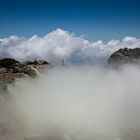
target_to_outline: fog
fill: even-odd
[[[12,86],[8,87],[8,93],[1,93],[0,98],[0,136],[2,140],[67,140],[136,140],[140,139],[140,112],[139,108],[140,104],[140,85],[139,87],[140,79],[140,68],[136,66],[126,65],[115,70],[111,68],[103,66],[83,66],[78,67],[74,66],[56,67],[49,70],[37,80],[33,80],[29,79],[25,80],[19,80]]]

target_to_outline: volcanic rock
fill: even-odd
[[[9,58],[3,58],[5,59],[1,59],[0,62],[0,67],[7,68],[13,68],[14,65],[20,62],[17,61],[17,60]]]
[[[20,63],[18,64],[15,66],[14,65],[13,72],[16,73],[22,73],[26,74],[31,77],[33,78],[37,76],[38,74],[39,76],[39,74],[38,70],[33,67],[34,66],[27,65]]]
[[[12,83],[17,79],[34,78],[38,77],[40,74],[40,72],[42,72],[47,69],[50,64],[46,61],[42,60],[38,61],[32,61],[20,62],[14,59],[9,58],[5,58],[0,60],[0,90],[2,89],[6,89],[7,85],[11,84]]]
[[[136,64],[140,64],[140,48],[131,49],[125,48],[124,49],[120,49],[112,54],[108,60],[108,63],[113,66],[119,66],[123,64],[129,64],[127,63]]]

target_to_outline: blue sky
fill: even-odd
[[[0,38],[11,36],[9,35],[15,35],[29,37],[35,34],[42,36],[55,29],[60,28],[71,32],[75,32],[77,36],[78,35],[84,35],[86,39],[93,40],[103,39],[102,40],[118,39],[122,38],[126,36],[131,36],[140,37],[140,0],[0,0]]]

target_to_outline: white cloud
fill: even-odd
[[[66,64],[67,63],[80,63],[95,64],[106,63],[108,58],[112,53],[120,48],[128,47],[129,48],[133,48],[140,47],[140,39],[138,39],[134,37],[127,37],[121,40],[110,40],[110,41],[106,43],[101,40],[95,42],[91,42],[80,37],[75,36],[74,34],[67,31],[65,31],[61,29],[57,29],[46,35],[42,37],[35,35],[30,38],[23,38],[15,36],[11,36],[8,38],[0,39],[0,56],[3,57],[11,57],[19,60],[40,59],[44,59],[48,61],[53,64],[61,64],[61,60],[64,59]]]

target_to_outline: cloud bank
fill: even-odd
[[[35,35],[30,38],[26,38],[15,36],[11,36],[7,38],[0,39],[0,57],[11,57],[23,61],[31,59],[43,59],[53,64],[61,64],[61,60],[64,59],[65,63],[76,64],[102,64],[106,63],[108,58],[112,53],[120,48],[128,47],[129,48],[133,48],[140,47],[140,39],[133,37],[125,37],[124,39],[120,40],[111,40],[107,42],[103,42],[102,40],[99,40],[95,42],[91,42],[87,40],[82,37],[78,37],[74,34],[67,31],[65,31],[61,29],[57,29],[42,37]]]
[[[10,87],[9,90],[10,99],[7,97],[11,104],[5,105],[1,102],[1,109],[3,104],[4,111],[2,112],[0,117],[5,116],[0,122],[5,126],[7,131],[3,134],[0,134],[0,138],[9,136],[7,140],[11,139],[11,136],[15,136],[15,139],[21,139],[21,137],[28,137],[28,140],[95,140],[140,140],[140,112],[139,108],[140,104],[140,93],[139,95],[140,87],[139,85],[140,81],[140,71],[139,67],[127,65],[120,70],[114,70],[104,67],[99,66],[89,67],[55,67],[47,72],[40,80],[34,81],[30,81],[17,82],[16,87]]]

